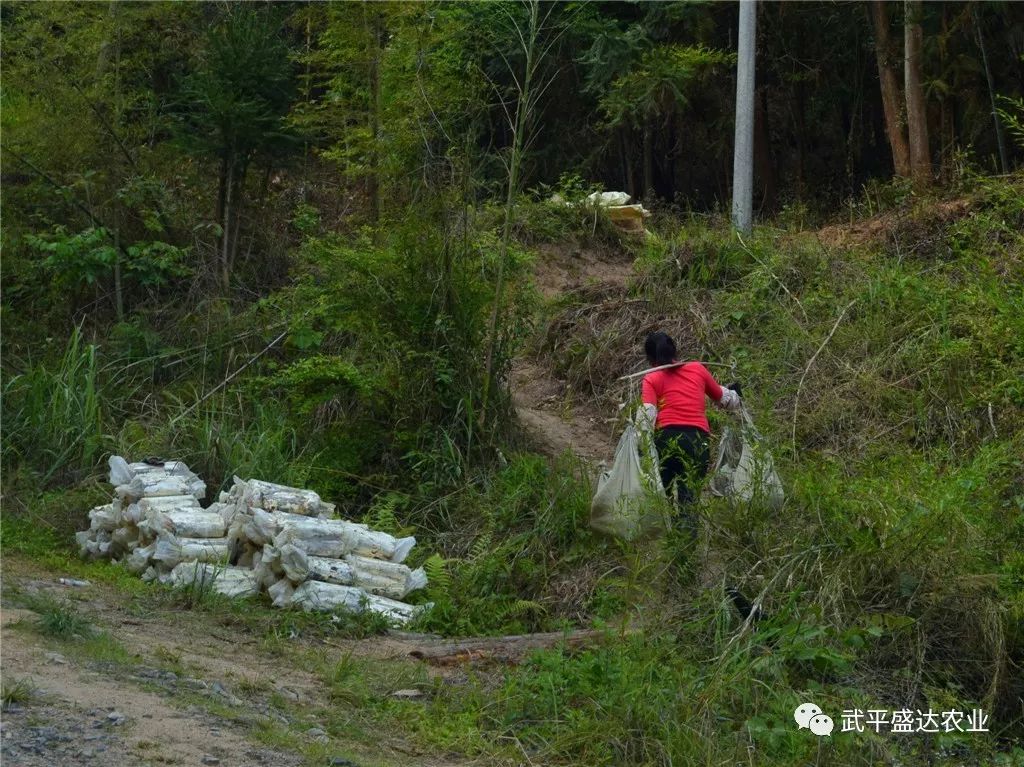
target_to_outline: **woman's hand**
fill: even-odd
[[[722,387],[722,397],[717,403],[720,408],[734,412],[739,410],[741,402],[739,393],[730,386]]]

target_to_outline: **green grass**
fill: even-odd
[[[7,378],[3,388],[5,432],[3,455],[5,465],[26,460],[41,472],[43,483],[66,469],[92,468],[100,459],[106,443],[103,409],[111,404],[108,400],[114,392],[101,392],[98,383],[98,364],[96,347],[85,342],[80,328],[76,327],[71,333],[64,354],[53,367],[42,364],[25,366],[25,372]]]
[[[0,681],[0,701],[2,701],[2,710],[6,711],[14,704],[20,705],[30,703],[38,694],[38,690],[29,678],[17,678],[8,674],[7,678]]]
[[[130,651],[110,633],[97,627],[71,602],[46,595],[32,595],[16,592],[11,597],[18,603],[36,613],[36,617],[17,623],[48,639],[58,641],[61,651],[75,658],[90,662],[107,663],[123,667],[128,667],[138,662],[140,656]]]
[[[93,662],[107,663],[123,667],[129,667],[141,661],[141,656],[131,651],[109,633],[105,631],[98,631],[83,641],[75,644],[68,648],[71,655]]]
[[[96,635],[96,629],[88,619],[80,613],[76,607],[68,602],[43,595],[25,597],[23,601],[26,607],[38,615],[32,622],[35,631],[46,637],[63,640],[88,639]]]

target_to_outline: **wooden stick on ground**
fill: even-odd
[[[481,660],[490,660],[514,663],[531,650],[552,648],[560,645],[575,648],[598,644],[608,633],[597,630],[580,630],[571,632],[554,632],[494,637],[481,637],[457,640],[441,639],[427,635],[417,636],[404,633],[395,636],[410,645],[409,656],[435,665],[450,665]]]

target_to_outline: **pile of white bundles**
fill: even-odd
[[[235,509],[229,520],[228,538],[231,542],[234,562],[251,565],[276,606],[300,606],[308,610],[332,610],[340,608],[350,611],[371,610],[403,623],[415,616],[418,608],[399,601],[412,591],[426,587],[427,579],[422,567],[414,570],[403,564],[416,542],[414,537],[396,538],[386,533],[371,530],[367,525],[332,518],[333,505],[322,502],[315,492],[279,486],[257,480],[242,481],[236,478],[233,488],[221,498]]]
[[[177,585],[204,584],[229,597],[252,596],[266,589],[276,607],[299,606],[308,610],[372,611],[404,624],[422,609],[399,601],[412,591],[427,586],[423,568],[412,570],[402,563],[416,542],[412,537],[400,539],[356,523],[333,518],[334,506],[321,500],[316,492],[260,481],[234,479],[234,486],[206,510],[198,504],[207,491],[204,483],[181,462],[131,463],[116,455],[110,459],[110,482],[116,487],[113,502],[89,511],[90,529],[76,535],[83,556],[119,561],[144,579]]]

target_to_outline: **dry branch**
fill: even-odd
[[[397,637],[413,646],[408,656],[436,665],[449,665],[484,660],[511,663],[515,663],[532,650],[547,649],[562,645],[568,648],[577,648],[597,645],[607,636],[607,632],[596,630],[578,630],[571,632],[553,632],[455,640],[446,640],[426,635],[416,635],[405,633],[396,633]]]
[[[794,460],[797,456],[795,431],[796,429],[796,420],[801,390],[806,376],[810,369],[821,352],[833,336],[846,313],[853,305],[857,301],[852,301],[846,305],[840,313],[830,331],[810,359],[801,376],[796,393],[794,403],[791,426],[791,437]]]

